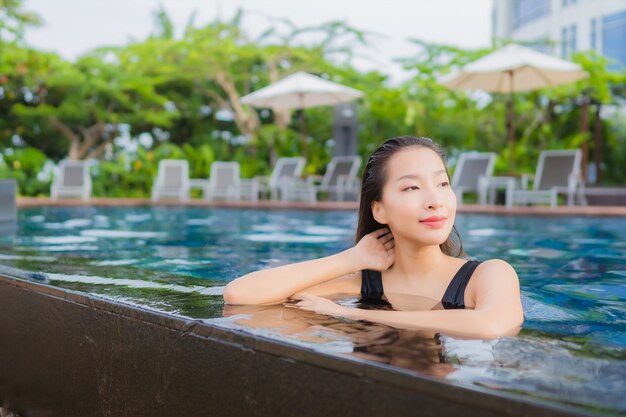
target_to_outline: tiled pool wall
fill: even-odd
[[[506,393],[497,395],[477,387],[471,389],[406,371],[392,369],[369,362],[327,355],[282,342],[217,327],[198,320],[190,320],[20,279],[0,275],[0,407],[21,417],[36,416],[237,416],[416,416],[589,416],[593,413]]]

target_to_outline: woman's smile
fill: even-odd
[[[431,216],[421,220],[420,219],[420,223],[430,228],[434,228],[436,229],[445,226],[447,219],[446,217],[442,216]]]

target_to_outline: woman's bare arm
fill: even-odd
[[[369,310],[341,307],[327,299],[305,294],[298,306],[321,313],[342,316],[347,318],[368,320],[396,327],[437,331],[454,336],[462,336],[476,338],[493,338],[516,333],[524,321],[520,295],[519,282],[516,273],[508,263],[500,260],[489,260],[480,265],[472,279],[475,280],[475,294],[476,304],[475,309],[424,311],[391,311]]]
[[[253,272],[238,278],[226,285],[223,296],[226,304],[252,305],[257,304],[280,303],[296,293],[311,287],[317,286],[331,280],[336,279],[337,293],[344,287],[347,276],[363,269],[376,269],[383,270],[387,268],[393,263],[394,255],[393,238],[387,229],[380,229],[365,236],[357,245],[338,254],[318,259]],[[327,293],[331,288],[326,284],[323,292]]]
[[[223,296],[226,304],[248,305],[270,303],[278,303],[286,299],[293,294],[305,289],[354,272],[358,265],[349,249],[338,254],[322,258],[249,273],[231,282],[225,287]]]

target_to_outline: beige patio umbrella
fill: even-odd
[[[287,110],[292,109],[302,109],[311,107],[335,105],[355,100],[364,95],[361,91],[333,82],[305,72],[298,72],[284,78],[279,81],[245,96],[241,98],[242,103],[251,105],[255,107]],[[304,145],[305,135],[305,123],[302,113],[300,119],[302,139]]]
[[[446,87],[457,90],[480,90],[492,93],[507,93],[511,95],[507,107],[507,133],[510,149],[510,166],[514,169],[514,156],[515,138],[513,122],[514,118],[513,93],[530,91],[546,87],[570,83],[585,78],[587,74],[580,65],[515,44],[509,44],[463,67],[460,71],[441,78],[440,82]]]

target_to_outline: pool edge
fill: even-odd
[[[171,201],[166,200],[154,202],[145,198],[92,198],[88,200],[70,199],[62,199],[54,200],[44,197],[17,197],[17,208],[38,207],[143,207],[149,206],[162,207],[193,207],[216,208],[232,208],[274,210],[330,210],[357,211],[359,206],[357,202],[351,201],[319,201],[314,203],[304,202],[289,202],[261,200],[257,201],[240,201],[236,202],[222,201],[207,201],[199,199],[191,199],[184,201]],[[519,206],[509,207],[498,205],[463,204],[458,206],[458,213],[485,214],[507,216],[536,216],[626,216],[626,206],[559,206],[555,207],[545,206]]]
[[[0,275],[0,393],[0,404],[23,415],[165,415],[199,415],[211,409],[213,415],[290,415],[290,410],[297,410],[298,415],[381,415],[411,415],[418,409],[428,414],[459,416],[593,416],[597,414],[504,393],[496,395],[479,388],[471,389],[438,380],[346,358],[323,354],[282,342],[227,329],[197,320],[190,320],[56,287]],[[139,384],[141,392],[134,390]]]

